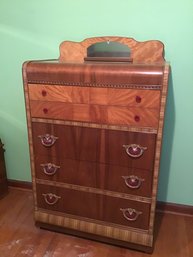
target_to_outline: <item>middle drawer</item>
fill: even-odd
[[[43,156],[39,155],[35,157],[35,174],[36,178],[50,181],[70,184],[77,185],[85,187],[90,187],[99,189],[112,191],[141,196],[146,197],[151,197],[152,181],[152,171],[146,170],[131,168],[114,165],[102,164],[91,162],[68,159],[59,160],[59,158],[50,156]]]
[[[61,160],[66,159],[94,162],[133,168],[147,170],[153,170],[154,162],[154,154],[156,138],[155,134],[111,130],[63,125],[57,125],[46,123],[37,123],[32,123],[33,144],[35,157],[40,155],[56,157]]]

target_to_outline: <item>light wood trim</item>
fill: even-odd
[[[35,214],[35,219],[36,221],[54,225],[61,227],[66,227],[75,230],[77,230],[88,233],[95,234],[124,241],[128,241],[134,243],[141,244],[147,246],[152,246],[153,242],[153,237],[146,232],[142,233],[142,231],[136,232],[131,229],[131,230],[120,229],[112,226],[105,225],[101,225],[94,222],[89,222],[74,218],[67,217],[49,213],[46,210],[46,213],[42,211],[36,209]]]
[[[98,122],[103,124],[116,125],[122,125],[140,127],[149,127],[157,129],[158,128],[159,110],[151,108],[124,107],[112,106],[97,105],[81,104],[74,104],[58,102],[36,101],[30,101],[31,111],[31,116],[34,118],[38,118],[51,119],[75,121],[96,123]],[[139,121],[136,121],[135,117],[139,117]]]
[[[157,137],[156,146],[155,156],[154,167],[154,172],[152,190],[152,202],[150,216],[150,222],[149,227],[150,225],[150,230],[153,234],[154,221],[155,217],[156,199],[157,197],[158,181],[159,172],[160,160],[161,153],[162,139],[163,130],[164,120],[165,110],[167,93],[168,89],[168,84],[169,72],[170,68],[169,64],[166,64],[165,67],[163,80],[163,84],[161,96],[161,104],[159,121],[159,125]]]
[[[129,108],[112,106],[109,106],[107,109],[108,124],[114,124],[121,125],[123,124],[128,126],[143,127],[149,127],[157,129],[158,128],[159,110],[155,109],[143,108],[137,108],[133,107]],[[134,119],[139,118],[139,121],[138,121]]]
[[[105,124],[91,123],[76,121],[68,121],[52,119],[33,118],[32,117],[32,122],[37,122],[62,125],[76,126],[92,128],[106,129],[122,131],[138,132],[154,134],[157,134],[157,129],[156,129],[148,127],[141,128],[143,127],[125,126],[111,125]]]
[[[139,42],[133,39],[134,38],[118,37],[107,36],[105,37],[98,37],[88,38],[80,42],[65,41],[60,44],[60,52],[59,61],[62,62],[67,61],[84,62],[84,57],[88,56],[87,55],[87,48],[91,45],[98,42],[108,41],[119,42],[124,44],[128,46],[131,50],[131,57],[133,60],[133,62],[137,62],[154,63],[159,62],[163,63],[164,61],[164,46],[160,41],[154,40]]]

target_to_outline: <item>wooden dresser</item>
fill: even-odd
[[[4,146],[0,138],[0,199],[5,196],[8,192],[8,186],[6,173],[6,169],[4,155],[4,151],[5,151],[3,147]]]
[[[149,252],[153,249],[155,211],[164,116],[169,72],[169,66],[163,58],[164,45],[159,41],[138,42],[131,38],[115,37],[99,37],[97,38],[89,38],[81,42],[64,41],[60,46],[60,56],[58,60],[32,61],[23,64],[23,74],[28,127],[35,210],[34,215],[36,224],[41,227],[48,228],[88,238]],[[87,48],[98,42],[118,42],[128,46],[131,51],[131,62],[123,61],[83,61],[87,54]]]

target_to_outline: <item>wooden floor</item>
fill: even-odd
[[[34,226],[33,217],[33,205],[32,192],[30,191],[11,188],[9,194],[4,198],[0,200],[0,257],[21,257],[25,256],[42,257],[132,257],[141,257],[145,256],[164,257],[193,257],[193,217],[189,216],[183,216],[171,214],[157,214],[156,231],[156,241],[154,251],[152,255],[147,254],[113,246],[92,241],[40,229]]]

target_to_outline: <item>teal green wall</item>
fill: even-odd
[[[0,136],[5,144],[6,150],[6,158],[8,178],[18,180],[31,181],[26,125],[21,69],[23,61],[31,59],[58,58],[59,54],[58,47],[61,41],[66,40],[82,41],[86,37],[112,35],[132,37],[140,41],[152,39],[157,39],[164,42],[166,59],[171,62],[172,74],[170,81],[169,96],[167,108],[160,179],[158,199],[162,201],[193,205],[193,99],[193,0],[178,1],[174,0],[104,0],[35,0],[31,1],[21,0],[0,0],[0,102]]]

